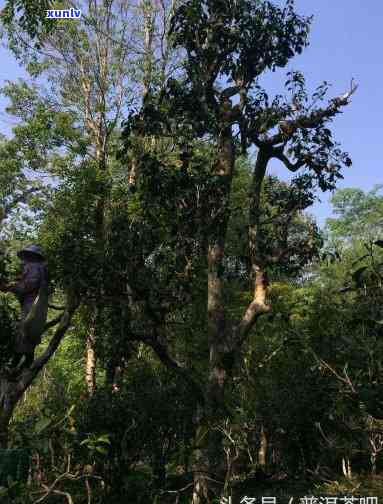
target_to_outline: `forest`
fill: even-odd
[[[311,91],[301,71],[289,70],[291,62],[308,47],[312,19],[298,13],[293,0],[81,0],[69,3],[46,0],[7,0],[0,16],[2,37],[28,77],[7,82],[0,91],[7,101],[6,114],[14,120],[11,134],[0,135],[0,500],[3,504],[208,504],[351,503],[376,504],[383,495],[383,312],[383,184],[368,190],[336,187],[352,164],[352,146],[343,146],[334,138],[338,114],[347,115],[359,85],[354,79],[341,95],[331,94],[327,80]],[[319,194],[330,193],[333,216],[321,227],[309,211]],[[280,95],[263,86],[263,76],[285,68]],[[79,19],[52,19],[46,11],[73,7],[82,11]],[[270,172],[271,162],[279,168],[282,178]]]

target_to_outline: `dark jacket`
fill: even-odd
[[[26,261],[23,265],[23,270],[21,278],[13,285],[9,286],[8,290],[16,295],[21,305],[21,322],[16,341],[15,350],[19,353],[25,353],[32,352],[38,342],[27,341],[27,339],[23,333],[22,328],[22,322],[26,319],[37,296],[38,296],[39,290],[43,282],[47,282],[47,271],[45,263],[41,262],[32,262]]]

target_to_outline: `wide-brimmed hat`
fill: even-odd
[[[44,253],[43,252],[40,246],[31,244],[33,245],[31,245],[27,246],[21,250],[17,252],[17,255],[20,259],[23,255],[28,254],[35,255],[41,259],[45,259]]]

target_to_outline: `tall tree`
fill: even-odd
[[[112,207],[111,196],[116,181],[129,172],[129,168],[122,167],[114,162],[114,153],[117,147],[119,122],[133,101],[140,103],[143,91],[150,86],[153,79],[163,81],[173,63],[166,39],[169,11],[174,8],[173,4],[162,3],[156,7],[149,2],[134,6],[122,1],[105,1],[79,2],[76,7],[82,9],[82,19],[77,24],[60,21],[53,26],[42,19],[40,6],[38,11],[28,2],[8,2],[2,18],[7,30],[10,47],[25,65],[30,74],[41,87],[37,93],[37,85],[30,86],[26,83],[8,84],[3,91],[11,101],[8,111],[19,119],[19,124],[14,130],[15,140],[7,146],[8,151],[13,145],[14,162],[19,163],[14,177],[6,183],[19,180],[19,186],[11,199],[4,184],[6,207],[2,214],[3,220],[13,207],[26,199],[44,177],[54,182],[55,190],[53,199],[45,201],[44,216],[48,215],[41,238],[50,254],[52,270],[57,285],[69,293],[67,310],[60,319],[60,325],[46,353],[34,363],[28,374],[22,374],[17,385],[5,381],[3,387],[4,420],[2,427],[5,433],[7,424],[14,408],[22,394],[56,349],[65,333],[79,300],[88,307],[89,326],[86,344],[86,381],[89,393],[93,394],[95,387],[95,339],[97,322],[102,319],[102,308],[107,289],[104,269],[107,262],[106,241],[108,222]],[[86,200],[89,204],[81,226],[73,217]],[[33,184],[30,190],[26,182],[25,167],[32,175]],[[70,255],[77,250],[78,269],[76,261],[69,267]],[[58,227],[58,215],[64,217]],[[142,53],[146,61],[151,64],[142,64]],[[143,15],[135,19],[136,10]],[[65,212],[69,207],[74,213]],[[30,45],[31,37],[36,43]],[[69,186],[74,194],[67,192]],[[144,26],[139,24],[143,18]]]
[[[179,6],[173,18],[171,31],[174,45],[185,50],[184,73],[177,79],[168,79],[166,92],[154,94],[147,100],[140,114],[129,121],[126,131],[128,149],[132,130],[145,135],[155,132],[178,139],[179,148],[193,148],[193,136],[212,139],[214,153],[209,164],[207,177],[209,188],[206,194],[204,219],[207,266],[207,340],[209,361],[204,379],[205,406],[200,417],[202,426],[206,421],[213,427],[227,416],[225,395],[234,356],[240,355],[240,350],[259,317],[270,312],[271,308],[267,301],[267,285],[266,269],[271,260],[277,260],[289,251],[281,247],[270,256],[262,234],[262,218],[264,214],[261,193],[268,164],[273,158],[278,160],[291,172],[303,171],[294,178],[294,185],[310,199],[317,185],[323,190],[334,188],[342,166],[349,166],[351,161],[333,140],[327,125],[343,106],[347,105],[355,87],[342,96],[331,99],[327,105],[320,105],[327,91],[327,84],[320,85],[312,97],[307,94],[303,75],[296,71],[289,74],[286,84],[289,97],[277,96],[271,100],[266,91],[260,87],[258,79],[264,72],[285,66],[294,55],[300,53],[306,45],[310,20],[295,13],[293,2],[289,0],[283,8],[269,2],[245,0],[239,2],[190,0]],[[230,212],[230,199],[238,146],[236,136],[244,153],[253,145],[258,150],[249,191],[248,243],[251,267],[252,300],[239,320],[231,320],[225,302],[225,250]],[[194,504],[210,499],[207,474],[222,475],[221,462],[223,458],[217,429],[202,439],[209,441],[200,451],[196,469]],[[294,199],[289,204],[293,207],[297,204]]]
[[[128,109],[127,103],[140,102],[140,88],[144,96],[152,80],[166,75],[171,59],[166,43],[166,27],[169,21],[168,9],[174,8],[164,3],[157,7],[146,1],[136,6],[116,1],[79,2],[75,5],[82,10],[81,22],[76,23],[58,22],[53,29],[45,29],[44,23],[36,33],[31,33],[29,27],[16,15],[9,2],[4,20],[8,30],[9,38],[13,48],[27,61],[30,73],[48,80],[48,94],[44,97],[51,110],[74,121],[77,134],[65,140],[65,147],[70,154],[73,169],[78,169],[80,161],[91,163],[97,175],[97,203],[94,212],[97,253],[101,279],[105,256],[106,218],[109,194],[114,178],[112,167],[113,153],[117,145],[116,134],[121,119]],[[85,374],[89,392],[94,393],[96,376],[95,332],[101,304],[100,299],[103,289],[101,280],[98,298],[94,300],[94,312],[86,344],[86,357]],[[28,46],[30,35],[36,35],[39,44],[32,49]],[[26,17],[31,6],[25,2],[24,8]],[[142,13],[132,22],[136,12]],[[53,175],[62,177],[62,171]]]

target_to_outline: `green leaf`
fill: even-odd
[[[105,434],[97,438],[97,442],[105,443],[110,445],[111,443],[109,439],[109,438],[108,434]]]

